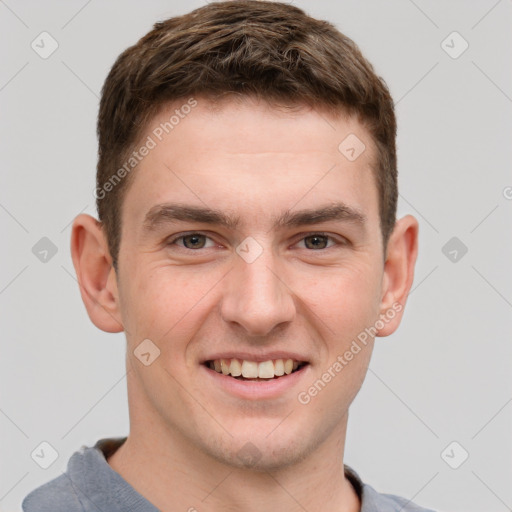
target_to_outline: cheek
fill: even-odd
[[[373,347],[373,339],[366,330],[373,325],[379,314],[379,304],[378,269],[373,271],[371,266],[362,266],[357,269],[353,268],[339,275],[337,279],[333,280],[323,299],[323,303],[319,307],[319,314],[324,314],[323,318],[330,329],[326,335],[327,357],[319,371],[322,382],[329,382],[327,391],[319,401],[319,405],[334,400],[348,406],[359,390],[366,374]],[[329,313],[328,318],[324,315]]]
[[[132,338],[141,339],[146,338],[155,339],[157,343],[164,338],[173,338],[177,340],[186,338],[186,330],[198,325],[196,321],[202,310],[201,305],[206,303],[209,292],[222,275],[215,272],[200,272],[196,269],[185,269],[159,263],[140,261],[133,268],[145,269],[144,273],[134,271],[124,292],[124,303],[126,307],[123,315],[127,321],[128,332],[133,333]]]
[[[227,274],[224,266],[201,269],[197,266],[172,266],[159,261],[142,258],[132,262],[122,291],[123,315],[124,324],[134,343],[138,340],[149,338],[157,342],[164,339],[190,339],[193,330],[199,328],[202,318],[221,297],[223,284],[221,279]],[[344,264],[342,268],[290,269],[285,278],[294,294],[314,313],[315,324],[326,327],[325,336],[345,340],[367,326],[378,313],[379,298],[377,286],[378,272],[369,262],[356,259]],[[303,314],[308,315],[306,309]]]
[[[346,267],[338,271],[330,270],[325,274],[325,278],[315,279],[309,287],[314,292],[309,294],[310,302],[316,315],[333,331],[330,335],[344,338],[367,326],[369,322],[373,322],[378,311],[380,301],[377,272],[370,267],[358,267],[354,265],[350,268]]]

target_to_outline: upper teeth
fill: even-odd
[[[291,359],[284,359],[270,360],[262,362],[234,359],[218,359],[210,363],[210,367],[219,373],[226,375],[230,375],[234,377],[242,376],[245,378],[272,378],[276,376],[281,376],[285,374],[289,374],[299,366],[299,362]]]

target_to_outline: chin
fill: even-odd
[[[276,471],[299,463],[315,450],[321,441],[304,435],[296,431],[294,433],[284,430],[279,436],[275,432],[268,435],[268,430],[262,431],[257,430],[254,435],[235,436],[231,437],[227,436],[220,439],[210,439],[203,444],[202,451],[224,465],[236,468],[260,472]]]

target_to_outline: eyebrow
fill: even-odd
[[[228,214],[219,210],[199,206],[175,203],[164,203],[153,206],[147,213],[143,222],[143,231],[148,232],[154,231],[162,225],[181,221],[192,222],[221,226],[231,230],[236,230],[240,224],[240,217]],[[287,211],[278,216],[273,218],[273,229],[290,228],[332,221],[340,221],[353,223],[363,226],[368,218],[360,211],[341,202],[312,209],[304,209],[293,212]]]

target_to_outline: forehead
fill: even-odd
[[[136,167],[123,204],[123,217],[128,225],[142,227],[149,211],[157,205],[169,202],[177,202],[229,212],[237,217],[239,227],[246,223],[263,223],[266,218],[273,221],[285,210],[300,209],[342,201],[354,210],[370,217],[377,212],[378,196],[372,169],[375,149],[369,133],[355,118],[341,115],[334,117],[328,113],[304,108],[284,111],[257,100],[212,102],[202,98],[172,103],[161,110],[148,125],[136,148],[148,147]],[[247,209],[248,218],[244,218],[243,209]]]

